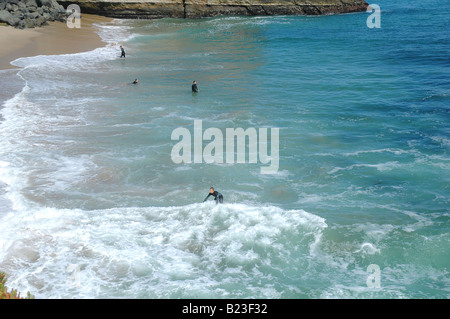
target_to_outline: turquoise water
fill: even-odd
[[[365,23],[369,13],[316,17],[227,17],[199,20],[166,19],[151,21],[118,20],[96,27],[107,45],[91,52],[70,55],[24,58],[13,61],[26,85],[22,92],[4,103],[1,115],[0,179],[6,185],[4,197],[10,202],[0,215],[0,268],[9,274],[9,284],[42,298],[277,298],[448,298],[450,294],[449,215],[449,77],[450,65],[449,10],[443,0],[417,1],[379,2],[381,9],[381,29],[369,29]],[[277,174],[261,174],[262,163],[197,163],[175,164],[171,158],[173,130],[181,126],[193,132],[195,120],[202,120],[203,130],[214,127],[225,133],[227,128],[279,128],[279,168]],[[224,195],[225,204],[201,203],[212,185]],[[379,268],[378,284],[370,285],[372,264]],[[125,46],[128,58],[119,60],[119,43]],[[195,79],[201,91],[194,96],[189,88]],[[139,85],[129,84],[138,77]]]

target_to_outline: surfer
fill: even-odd
[[[192,91],[193,93],[197,93],[199,91],[197,86],[197,82],[195,81],[193,81],[192,87]]]
[[[131,83],[134,84],[138,84],[139,80],[137,78]]]
[[[121,55],[120,58],[123,58],[121,57],[125,58],[126,57],[125,54],[126,56],[125,51],[123,47],[124,46],[120,46],[121,51]]]
[[[216,201],[216,204],[221,203],[223,203],[223,195],[217,191],[215,191],[213,187],[211,187],[209,193],[206,198],[205,198],[203,202],[204,202],[211,196],[213,196],[215,201]]]

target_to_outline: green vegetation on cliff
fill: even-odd
[[[34,299],[34,297],[28,292],[26,297],[25,298],[20,296],[20,291],[18,294],[17,290],[11,289],[9,292],[7,287],[5,286],[6,282],[6,274],[2,272],[0,272],[0,299]]]

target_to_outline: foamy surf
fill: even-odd
[[[306,267],[311,256],[310,250],[327,226],[324,219],[301,210],[286,211],[274,206],[251,206],[240,204],[217,205],[211,202],[177,207],[118,208],[90,211],[45,208],[15,212],[5,217],[0,227],[2,235],[0,267],[10,274],[10,284],[35,293],[36,297],[53,298],[102,298],[120,297],[125,288],[130,298],[155,297],[159,298],[208,297],[249,297],[270,298],[283,297],[286,283],[273,281],[272,268],[287,274],[295,271],[302,263]],[[67,271],[69,266],[78,271]],[[251,279],[256,274],[258,281]]]
[[[2,161],[2,166],[0,170],[0,182],[5,183],[7,191],[5,197],[12,202],[14,209],[19,210],[34,205],[33,200],[29,201],[23,194],[22,190],[29,186],[28,180],[38,178],[31,175],[45,171],[46,167],[61,167],[55,173],[56,188],[64,188],[64,179],[60,179],[65,174],[68,183],[73,182],[82,171],[84,165],[91,165],[91,163],[84,164],[82,158],[74,159],[69,156],[62,156],[53,154],[48,150],[57,148],[59,143],[70,145],[72,141],[63,136],[54,138],[53,133],[55,128],[70,127],[77,125],[86,125],[85,109],[102,99],[90,96],[74,98],[71,94],[73,87],[69,82],[61,79],[57,74],[68,74],[63,78],[71,77],[84,76],[93,72],[107,72],[107,69],[95,69],[100,63],[117,59],[119,55],[118,43],[127,41],[136,36],[128,32],[130,27],[122,26],[120,22],[115,20],[112,24],[95,24],[98,33],[105,43],[105,46],[86,52],[72,54],[52,55],[42,55],[15,59],[11,64],[21,68],[17,74],[24,82],[24,88],[12,98],[4,102],[0,111],[0,130],[2,137],[0,148],[0,154]],[[84,82],[83,85],[94,91],[103,90],[105,86]],[[41,160],[34,161],[32,157],[38,154],[42,154]],[[28,153],[27,159],[21,156]]]

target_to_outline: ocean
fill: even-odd
[[[8,286],[43,298],[450,298],[450,172],[450,35],[450,10],[445,0],[379,1],[381,28],[368,28],[369,13],[320,16],[226,17],[193,20],[116,20],[95,25],[106,46],[86,53],[20,58],[11,63],[20,68],[21,89],[4,99],[0,113],[0,270],[8,274]],[[271,131],[279,130],[277,171],[264,175],[261,168],[269,166],[261,156],[251,162],[250,137],[244,162],[194,160],[194,149],[205,149],[210,141],[201,134],[209,129],[223,133],[223,144],[229,143],[225,133],[231,128],[254,129],[270,156],[276,147]],[[180,139],[172,134],[178,127],[191,133],[192,156],[184,162],[174,162],[173,151]],[[203,201],[211,186],[224,195],[224,204]],[[194,122],[201,120],[200,146],[196,141]],[[201,92],[193,94],[190,86],[195,79]],[[120,59],[119,44],[125,47],[127,58]],[[0,72],[2,86],[7,84],[4,70]],[[268,130],[266,145],[260,129]]]

